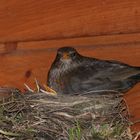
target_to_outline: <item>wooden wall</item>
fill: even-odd
[[[65,38],[91,36],[100,35],[121,34],[125,34],[136,33],[140,32],[140,1],[138,0],[78,0],[35,0],[28,0],[24,1],[14,0],[8,1],[10,0],[1,0],[0,3],[0,42],[15,41],[27,41],[47,39],[56,39]]]
[[[119,60],[132,65],[140,66],[140,0],[70,0],[38,0],[28,0],[24,1],[14,0],[9,1],[7,0],[1,0],[0,3],[0,86],[13,86],[24,90],[24,83],[27,83],[29,86],[34,87],[34,78],[36,78],[42,83],[46,82],[48,70],[55,56],[57,48],[62,46],[69,45],[74,46],[78,51],[84,55],[95,57],[102,59],[112,59]],[[140,85],[138,85],[125,97],[130,107],[130,112],[135,120],[140,118],[140,114],[138,110],[140,110],[140,94],[139,95]],[[134,129],[140,130],[138,126]]]

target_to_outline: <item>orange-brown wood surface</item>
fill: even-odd
[[[132,125],[133,131],[139,132],[140,130],[140,110],[139,112],[140,108],[140,83],[138,84],[125,95],[126,103],[127,103],[129,112],[131,117],[130,118],[133,123],[134,121],[134,125]]]
[[[84,36],[103,35],[123,33],[133,33],[140,32],[140,1],[138,0],[78,0],[21,0],[23,1],[15,0],[0,0],[0,42],[15,41],[40,40],[44,39],[61,38]]]

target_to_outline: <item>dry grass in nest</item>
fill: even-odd
[[[130,132],[129,125],[127,109],[124,101],[121,96],[117,96],[113,94],[101,95],[86,95],[82,96],[78,95],[67,95],[49,96],[44,93],[28,93],[24,95],[17,90],[11,97],[2,101],[0,105],[0,139],[21,140],[26,140],[30,139],[37,140],[132,140],[132,136]]]

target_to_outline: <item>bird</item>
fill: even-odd
[[[96,58],[91,57],[87,57],[80,54],[78,52],[75,48],[69,46],[65,46],[58,49],[56,57],[49,70],[48,74],[47,85],[52,89],[58,93],[63,94],[86,94],[90,93],[91,94],[95,93],[99,94],[103,92],[104,91],[113,91],[117,93],[125,93],[131,89],[136,84],[140,81],[140,67],[132,66],[119,61],[113,60],[104,60]]]

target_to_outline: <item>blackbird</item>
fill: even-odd
[[[80,94],[93,93],[103,91],[114,91],[123,93],[126,92],[133,87],[136,83],[140,82],[140,67],[131,66],[118,61],[110,60],[112,61],[106,60],[102,60],[83,56],[77,52],[75,48],[69,47],[63,47],[58,49],[56,57],[50,69],[48,74],[48,78],[47,82],[48,86],[54,90],[58,93],[71,94]]]

